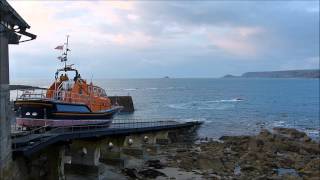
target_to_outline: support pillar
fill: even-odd
[[[118,137],[113,137],[105,138],[102,142],[100,147],[101,149],[101,154],[100,161],[105,164],[110,165],[117,167],[119,167],[121,170],[125,165],[125,159],[121,158],[121,148],[122,148],[125,141],[125,137],[123,136],[116,136]]]
[[[11,156],[11,141],[10,132],[11,130],[10,115],[9,111],[11,110],[9,103],[9,70],[8,47],[8,38],[7,33],[3,32],[2,33],[3,28],[4,27],[0,26],[0,40],[0,179],[7,177],[6,174],[8,170],[10,162],[12,161]]]
[[[87,141],[83,141],[79,140],[80,141],[74,141],[70,146],[71,164],[65,164],[65,172],[68,176],[79,177],[84,176],[88,178],[98,178],[101,171],[101,168],[99,160],[100,158],[100,144],[96,142]]]

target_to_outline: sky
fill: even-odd
[[[66,42],[66,35],[70,35],[70,50],[69,63],[74,64],[84,77],[103,78],[160,78],[166,76],[181,78],[193,77],[197,78],[220,77],[226,74],[240,75],[245,72],[252,71],[286,70],[293,69],[319,69],[319,1],[195,1],[75,1],[25,1],[11,0],[9,2],[31,27],[30,32],[37,35],[37,39],[32,41],[10,46],[10,73],[11,79],[26,78],[52,78],[56,69],[62,66],[57,58],[61,53],[53,48]]]

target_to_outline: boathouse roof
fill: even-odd
[[[30,28],[30,27],[26,22],[12,7],[6,0],[0,0],[0,16],[1,24],[5,25],[9,24],[11,29],[12,28],[15,26],[18,26],[20,30]]]
[[[29,29],[30,27],[26,22],[12,7],[6,0],[0,0],[0,33],[3,32],[7,32],[8,42],[10,44],[19,44],[20,42],[24,42],[36,39],[37,36],[33,34],[26,31],[26,29]],[[19,40],[21,39],[21,35],[23,35],[28,37],[31,39]]]

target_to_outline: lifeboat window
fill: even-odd
[[[102,90],[102,95],[105,96],[106,96],[106,91],[104,90]]]
[[[89,107],[84,106],[80,105],[82,106],[76,105],[69,105],[61,104],[57,104],[56,107],[58,112],[89,112],[91,111],[87,108]]]

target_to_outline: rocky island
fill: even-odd
[[[224,76],[223,78],[320,78],[320,71],[319,69],[316,69],[312,70],[296,70],[278,71],[274,71],[256,72],[247,72],[239,76],[230,75],[230,74]]]

